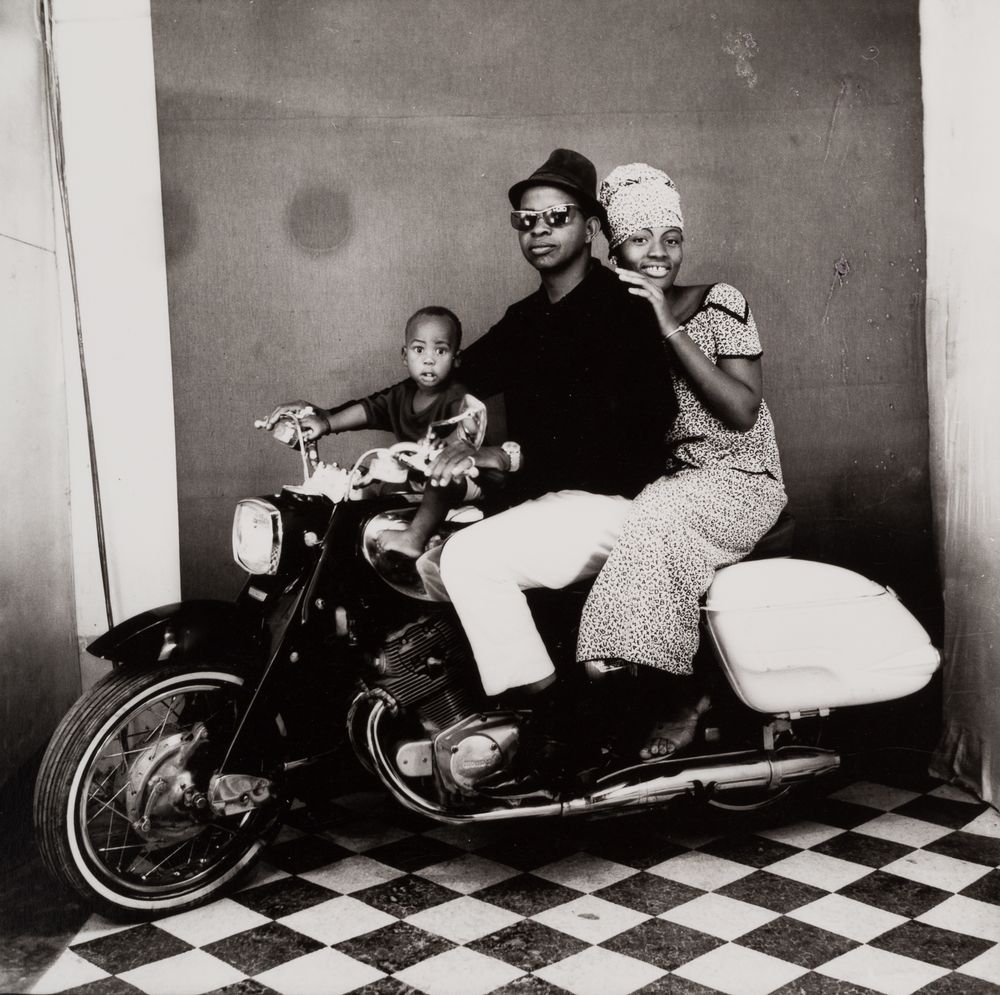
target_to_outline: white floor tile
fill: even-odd
[[[918,917],[916,921],[995,942],[1000,942],[1000,907],[955,894],[944,902]]]
[[[434,865],[423,868],[415,873],[442,886],[463,894],[468,894],[490,886],[517,875],[519,872],[509,866],[472,854],[466,854]]]
[[[893,953],[862,945],[830,961],[816,969],[817,973],[889,995],[909,995],[950,972],[946,969],[938,967]]]
[[[584,892],[592,892],[613,884],[635,874],[636,869],[615,862],[584,853],[578,853],[533,871],[536,876]]]
[[[338,861],[314,871],[304,872],[298,876],[304,879],[346,894],[387,882],[403,876],[405,872],[364,856],[360,855]]]
[[[193,945],[203,947],[213,942],[268,922],[268,918],[230,899],[224,898],[203,907],[157,920],[156,926]]]
[[[834,793],[830,797],[840,801],[881,809],[887,811],[898,807],[919,797],[919,793],[872,782],[858,781]]]
[[[916,847],[923,847],[952,832],[950,828],[893,813],[888,812],[870,821],[855,827],[853,832]]]
[[[754,872],[755,868],[733,861],[699,851],[691,851],[671,858],[649,868],[649,873],[708,891],[722,887]]]
[[[830,891],[836,891],[872,872],[871,868],[849,861],[812,851],[803,851],[768,866],[766,871]]]
[[[707,894],[661,913],[658,918],[686,926],[726,940],[732,940],[779,917],[779,913],[720,895]]]
[[[459,947],[430,958],[395,974],[395,978],[429,995],[483,995],[521,976],[524,972],[513,966],[463,947]]]
[[[1000,812],[990,807],[963,827],[962,831],[995,838],[1000,838]]]
[[[882,870],[908,879],[952,892],[958,892],[990,872],[989,867],[945,855],[922,850],[916,850],[884,866]]]
[[[467,895],[409,916],[405,922],[460,944],[464,944],[519,922],[524,917]]]
[[[119,977],[148,995],[198,995],[242,981],[247,975],[198,948],[175,956],[156,961],[133,970],[122,973]]]
[[[805,849],[816,846],[832,838],[843,834],[843,829],[805,820],[802,820],[788,825],[756,831],[756,834],[774,841]]]
[[[281,918],[278,922],[329,946],[390,924],[396,921],[394,917],[345,894]]]
[[[891,929],[908,921],[905,917],[835,894],[831,894],[787,913],[788,916],[859,942],[866,943]]]
[[[531,917],[536,921],[593,944],[598,944],[650,918],[650,916],[604,900],[592,895],[585,896],[544,911]]]
[[[341,995],[385,977],[385,973],[334,950],[325,948],[303,956],[256,975],[257,981],[283,995]]]
[[[598,947],[591,947],[561,961],[538,970],[533,973],[546,981],[577,995],[628,995],[662,977],[666,972],[642,961]]]
[[[1000,986],[1000,946],[994,946],[958,969],[959,973],[971,976]]]
[[[673,973],[683,978],[712,988],[727,995],[765,995],[805,974],[806,969],[771,956],[733,944],[725,944],[676,969]]]
[[[32,995],[46,995],[72,988],[79,987],[109,977],[108,973],[66,948],[52,965],[38,980],[31,989]]]

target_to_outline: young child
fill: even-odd
[[[416,441],[424,437],[430,423],[457,415],[467,391],[452,376],[460,364],[461,322],[450,309],[439,306],[428,306],[417,310],[406,322],[401,353],[410,378],[360,400],[327,410],[303,401],[287,402],[278,406],[266,421],[269,430],[281,415],[291,410],[312,407],[314,412],[301,419],[304,439],[312,441],[326,434],[370,428],[391,431],[399,441]],[[414,559],[422,554],[428,540],[453,504],[469,495],[467,488],[472,482],[463,478],[445,487],[427,487],[413,521],[406,530],[384,532],[379,543],[383,551]]]

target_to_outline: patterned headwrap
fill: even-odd
[[[673,227],[683,230],[683,222],[679,194],[674,183],[666,173],[644,163],[633,163],[616,167],[600,184],[599,199],[607,214],[607,237],[612,250],[621,244],[634,232],[642,228]]]

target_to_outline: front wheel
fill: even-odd
[[[112,672],[78,700],[59,725],[43,759],[36,786],[34,812],[36,837],[47,869],[93,906],[111,918],[128,920],[178,912],[208,902],[255,859],[279,826],[282,804],[272,776],[280,767],[280,717],[272,715],[249,733],[272,760],[245,772],[272,797],[258,807],[229,813],[209,805],[209,784],[236,727],[238,695],[244,679],[233,665],[193,665],[188,663]]]

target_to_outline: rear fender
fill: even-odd
[[[135,667],[168,661],[179,661],[196,655],[202,658],[210,654],[229,660],[259,661],[264,654],[266,642],[262,619],[234,603],[212,600],[193,600],[159,607],[127,619],[96,639],[88,647],[88,653],[111,661],[117,666]]]

